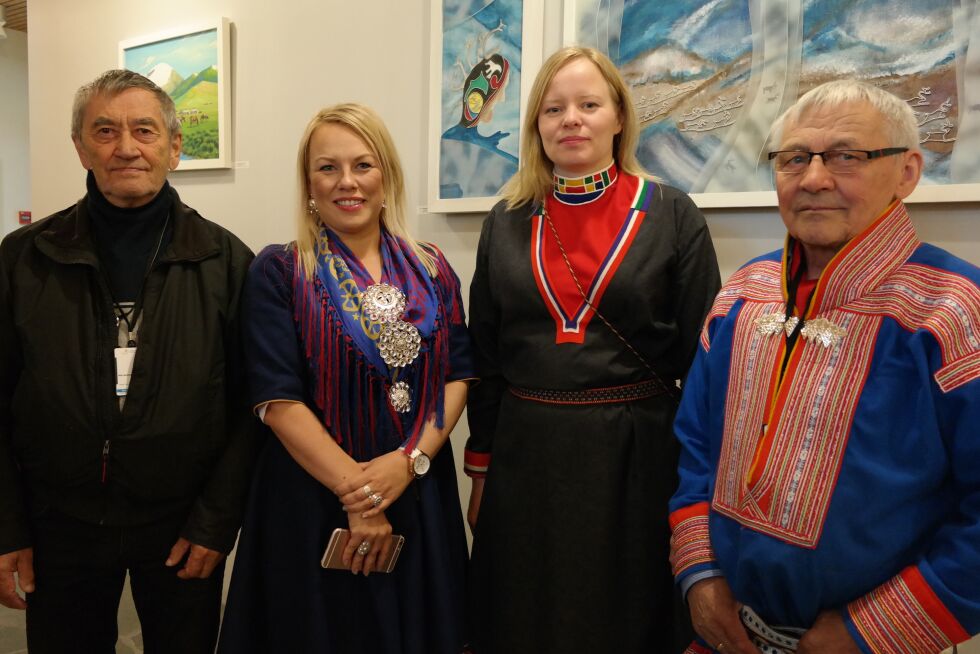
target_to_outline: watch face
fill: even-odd
[[[425,454],[420,452],[414,459],[413,464],[413,471],[416,476],[419,477],[423,476],[428,473],[430,466],[430,458]]]

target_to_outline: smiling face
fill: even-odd
[[[82,165],[93,172],[98,188],[110,203],[121,208],[137,207],[148,203],[162,188],[169,170],[178,165],[182,139],[180,134],[168,135],[159,102],[150,91],[132,87],[112,97],[94,95],[85,110],[80,132],[73,140]]]
[[[609,86],[596,65],[587,59],[580,57],[570,61],[556,72],[544,94],[537,120],[538,130],[545,153],[553,164],[556,173],[568,177],[579,177],[602,169],[613,161],[614,137],[623,130],[618,106],[612,98]]]
[[[780,212],[789,233],[803,244],[811,274],[820,270],[850,240],[862,232],[896,199],[903,199],[913,191],[921,174],[922,154],[910,151],[901,154],[867,161],[855,173],[830,175],[820,157],[814,157],[806,170],[798,175],[774,173]],[[897,145],[889,141],[883,118],[873,106],[865,102],[831,106],[816,106],[785,125],[778,150],[799,150],[815,152],[837,149],[873,150]]]
[[[352,129],[336,123],[323,123],[315,129],[310,140],[308,151],[308,177],[310,193],[316,204],[321,222],[341,236],[359,236],[380,231],[380,216],[384,195],[383,180],[379,162],[366,143]]]

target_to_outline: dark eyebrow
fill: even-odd
[[[156,127],[158,124],[155,118],[149,117],[143,117],[131,121],[133,125],[142,126],[151,126]]]
[[[93,121],[92,126],[95,128],[99,128],[105,126],[116,126],[118,123],[114,120],[108,117],[100,116]],[[141,126],[146,126],[157,127],[158,123],[153,117],[144,117],[132,120],[130,125]]]
[[[114,126],[117,124],[116,121],[104,116],[99,116],[93,121],[92,126],[97,128],[104,126]]]

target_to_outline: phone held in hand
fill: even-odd
[[[344,564],[342,556],[351,535],[349,529],[337,528],[333,532],[322,557],[321,566],[326,569],[334,569],[349,570],[350,566]],[[391,545],[387,558],[377,563],[375,572],[390,573],[394,568],[405,541],[404,536],[391,534]]]

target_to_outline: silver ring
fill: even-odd
[[[369,498],[373,506],[374,507],[378,507],[383,501],[383,497],[378,493],[373,493]]]
[[[356,551],[360,556],[365,556],[370,552],[371,546],[370,542],[365,540],[358,547]]]
[[[367,498],[369,499],[373,492],[370,486],[366,484],[366,485],[363,486],[362,490]]]

